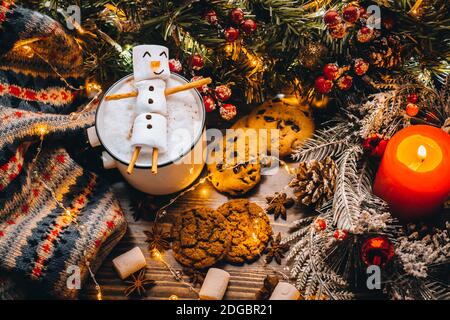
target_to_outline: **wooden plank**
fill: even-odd
[[[123,293],[126,287],[126,283],[119,279],[112,266],[112,259],[135,246],[139,246],[143,251],[146,257],[148,265],[147,270],[147,276],[156,281],[157,285],[148,291],[146,299],[166,299],[175,294],[181,299],[197,299],[197,295],[181,282],[177,281],[163,263],[150,257],[145,240],[144,230],[150,230],[152,221],[134,221],[127,197],[129,190],[123,183],[114,185],[115,192],[121,203],[129,223],[127,233],[104,262],[96,274],[96,278],[101,286],[104,299],[127,299]],[[228,271],[232,276],[224,299],[254,299],[255,294],[262,285],[262,281],[266,275],[275,272],[288,273],[284,264],[278,265],[273,261],[270,265],[266,265],[263,257],[256,261],[241,265],[234,265],[226,263],[219,263],[218,267]],[[169,230],[174,217],[187,209],[197,206],[208,206],[216,208],[231,198],[217,192],[210,183],[206,182],[193,191],[183,196],[167,210],[167,214],[161,221],[164,228]],[[261,183],[245,197],[265,208],[266,204],[265,196],[270,195],[278,191],[283,191],[290,194],[290,189],[285,187],[291,178],[287,172],[281,168],[275,175],[263,177]],[[269,216],[274,233],[280,232],[285,236],[289,230],[290,222],[302,217],[303,213],[300,208],[294,206],[288,212],[287,222],[280,218],[275,222],[272,215]],[[84,299],[95,299],[96,291],[91,280],[86,285],[82,290],[80,297]],[[183,270],[173,257],[170,251],[164,253],[164,260],[176,270]],[[168,201],[169,197],[163,197],[164,201]],[[187,281],[188,277],[182,276]]]

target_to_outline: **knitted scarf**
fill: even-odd
[[[63,147],[64,142],[71,141],[71,137],[80,136],[86,128],[94,124],[94,112],[70,113],[83,108],[84,100],[77,89],[82,82],[82,58],[81,50],[75,40],[67,34],[59,23],[39,13],[15,6],[9,1],[3,1],[0,6],[0,273],[0,295],[2,283],[9,283],[4,275],[25,279],[44,294],[59,298],[75,298],[80,290],[71,285],[73,270],[78,270],[82,286],[89,275],[89,268],[95,272],[104,258],[125,233],[126,222],[117,201],[107,184],[98,176],[83,169],[69,155]]]

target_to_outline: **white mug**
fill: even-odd
[[[129,162],[121,159],[107,148],[102,141],[102,133],[97,124],[104,111],[105,105],[105,97],[118,86],[120,86],[126,82],[133,81],[133,75],[128,75],[120,80],[110,87],[101,100],[96,113],[96,125],[87,130],[89,142],[92,147],[102,146],[105,150],[102,154],[103,165],[105,169],[117,168],[128,183],[135,188],[143,192],[154,195],[164,195],[174,193],[184,189],[194,182],[201,173],[205,163],[204,156],[206,149],[205,112],[202,98],[199,92],[195,88],[195,99],[199,107],[202,128],[192,142],[191,148],[177,159],[158,164],[158,174],[152,174],[151,169],[151,164],[143,166],[136,165],[132,174],[126,173]],[[188,82],[185,78],[177,74],[172,73],[169,78],[176,81],[178,86]],[[195,157],[195,162],[191,160]]]

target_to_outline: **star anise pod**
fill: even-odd
[[[289,209],[294,204],[294,200],[286,195],[286,193],[279,193],[277,192],[272,196],[265,197],[268,204],[268,206],[266,210],[268,214],[274,214],[274,217],[275,221],[280,215],[285,221],[287,217],[287,209]]]
[[[136,222],[142,218],[145,220],[150,220],[151,216],[155,214],[160,207],[155,203],[156,201],[154,197],[133,189],[130,189],[129,196],[130,194],[130,204],[132,209],[133,216]]]
[[[255,296],[257,300],[268,300],[270,297],[273,291],[277,285],[279,281],[278,277],[273,275],[267,275],[263,283],[263,287],[257,292]]]
[[[144,235],[145,234],[147,238],[145,241],[150,244],[149,245],[149,249],[150,251],[155,249],[161,252],[163,252],[170,249],[170,243],[171,239],[170,234],[169,232],[163,232],[163,228],[161,227],[156,223],[154,223],[151,231],[144,231]]]
[[[281,261],[284,257],[284,253],[286,253],[289,249],[289,245],[285,243],[286,244],[281,244],[281,233],[278,233],[277,237],[271,239],[269,245],[265,250],[266,256],[266,262],[269,263],[274,259],[279,264],[281,264]]]
[[[136,277],[134,273],[132,276],[132,280],[126,281],[126,283],[130,285],[125,289],[124,293],[127,297],[128,296],[132,294],[135,294],[141,297],[146,295],[146,292],[147,288],[152,287],[156,284],[154,280],[148,279],[146,277],[146,270],[142,269]]]
[[[198,285],[201,286],[207,274],[199,270],[191,268],[183,268],[183,272],[189,277],[189,282],[191,282],[194,288],[195,287]]]

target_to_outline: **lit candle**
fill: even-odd
[[[376,176],[373,191],[377,195],[388,203],[392,212],[402,219],[407,220],[415,220],[427,217],[439,210],[450,195],[450,135],[438,128],[424,125],[415,125],[403,129],[394,135],[388,144]]]

